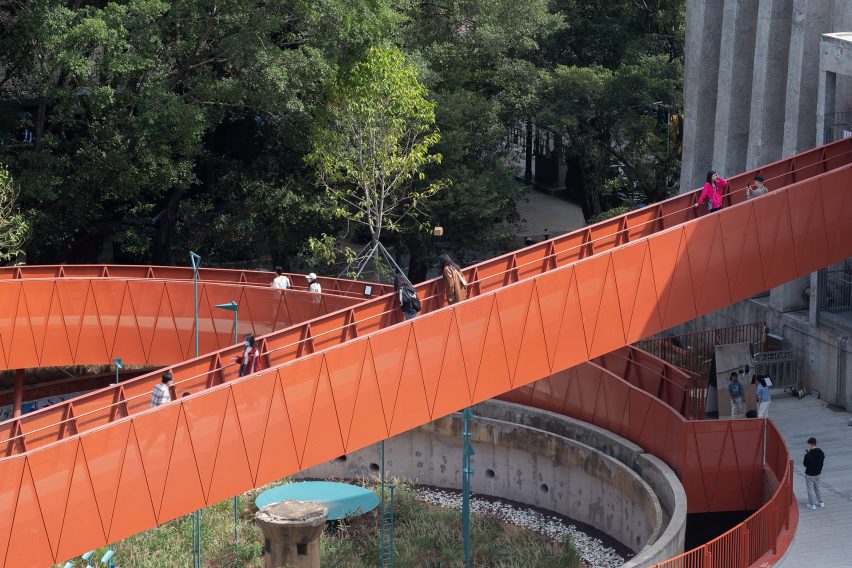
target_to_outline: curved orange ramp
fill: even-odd
[[[6,563],[21,562],[37,545],[46,563],[129,535],[292,472],[354,450],[456,410],[574,366],[647,336],[852,255],[852,212],[850,154],[852,141],[842,141],[760,169],[772,192],[744,203],[741,190],[754,172],[733,178],[723,211],[696,219],[694,192],[474,266],[465,271],[473,298],[445,309],[437,280],[418,286],[426,314],[402,324],[392,294],[264,337],[263,348],[270,368],[239,380],[221,365],[233,352],[228,349],[176,366],[176,378],[207,377],[208,389],[158,409],[132,408],[121,399],[122,386],[92,394],[83,413],[73,403],[60,406],[63,416],[34,413],[33,421],[4,424],[8,458],[0,461],[0,502],[9,513],[0,518],[0,543],[8,532]],[[138,398],[150,391],[151,377],[137,382]],[[120,409],[105,416],[102,408]],[[99,415],[93,423],[82,416]]]

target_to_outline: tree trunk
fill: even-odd
[[[39,96],[37,110],[34,128],[35,130],[33,144],[33,149],[36,153],[40,148],[41,143],[46,121],[46,116],[47,102],[44,96]]]
[[[531,120],[527,120],[526,123],[525,156],[525,180],[530,183],[532,180],[533,136],[533,126]]]
[[[431,249],[428,241],[431,237],[426,236],[412,235],[405,240],[405,245],[409,252],[410,256],[409,260],[408,277],[411,282],[416,283],[426,280],[428,269],[432,266]]]
[[[566,175],[565,184],[572,196],[578,200],[583,212],[584,217],[587,221],[593,217],[601,213],[601,208],[600,197],[597,192],[595,184],[591,183],[590,173],[584,164],[583,158],[579,156],[571,156],[566,159],[568,165]]]
[[[166,198],[166,214],[161,218],[157,228],[157,233],[152,244],[152,260],[154,264],[161,265],[172,265],[174,262],[174,256],[172,250],[172,245],[175,227],[178,219],[178,212],[179,204],[184,193],[184,189],[171,188],[168,192]]]

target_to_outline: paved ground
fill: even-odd
[[[800,506],[799,523],[793,543],[784,560],[777,565],[786,568],[821,568],[852,567],[852,428],[848,424],[852,414],[845,412],[833,412],[821,401],[808,397],[800,400],[787,396],[778,395],[772,402],[769,414],[784,437],[795,465],[794,492]],[[814,436],[827,456],[821,479],[822,493],[825,508],[813,510],[806,509],[807,496],[801,463],[809,436]]]
[[[528,236],[537,241],[542,241],[546,229],[552,237],[585,226],[584,218],[580,207],[562,198],[532,190],[526,195],[527,201],[521,200],[518,204],[518,210],[522,220],[521,227],[518,233],[522,238]]]

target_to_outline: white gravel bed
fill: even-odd
[[[535,531],[558,542],[565,533],[569,534],[584,563],[591,568],[616,568],[621,566],[627,561],[600,540],[585,533],[572,524],[567,524],[560,517],[546,515],[532,509],[521,508],[499,501],[481,499],[471,492],[470,507],[472,512],[494,516],[504,522],[523,528]],[[461,509],[462,496],[460,492],[448,491],[422,487],[414,487],[419,500],[446,508]]]

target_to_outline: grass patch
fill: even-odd
[[[401,568],[430,568],[463,566],[462,526],[459,512],[418,501],[414,489],[401,483],[395,491],[395,522],[394,541],[395,565]],[[502,567],[580,568],[582,564],[570,538],[557,543],[535,532],[502,523],[487,515],[471,514],[471,552],[473,566]],[[203,566],[215,568],[263,567],[262,534],[253,521],[255,496],[263,489],[258,489],[239,497],[239,545],[233,545],[233,500],[227,500],[205,509],[202,516],[201,536]],[[192,565],[192,516],[185,516],[117,543],[115,559],[118,565],[142,568],[168,568]],[[371,568],[380,565],[380,554],[378,521],[379,508],[369,513],[352,518],[333,529],[326,528],[321,541],[321,565],[330,567]],[[99,559],[103,551],[94,556]]]

